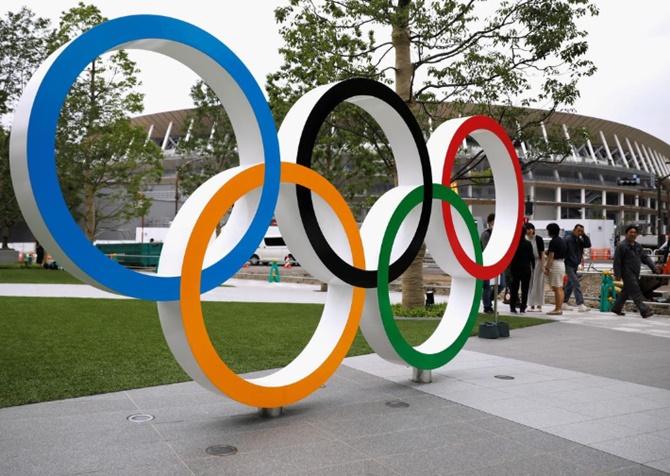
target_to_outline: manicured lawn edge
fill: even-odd
[[[179,367],[164,341],[155,303],[132,300],[79,299],[71,298],[26,298],[2,297],[0,303],[0,407],[82,396],[185,381],[190,379]],[[219,353],[231,368],[240,373],[284,366],[297,355],[309,339],[318,321],[323,306],[312,304],[206,303],[203,306],[210,335]],[[405,338],[414,345],[423,341],[437,325],[437,321],[397,321]],[[541,324],[548,321],[527,317],[504,317],[512,328]],[[359,332],[349,352],[349,356],[370,353],[371,350]],[[490,320],[492,316],[480,315],[479,322]]]

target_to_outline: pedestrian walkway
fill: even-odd
[[[472,338],[453,362],[433,373],[434,383],[420,385],[409,382],[410,369],[385,362],[375,355],[348,358],[327,384],[305,400],[286,409],[286,416],[269,420],[259,418],[256,411],[209,392],[191,382],[39,404],[0,409],[0,474],[39,475],[92,474],[96,475],[293,474],[371,474],[376,475],[435,474],[480,475],[652,475],[670,473],[670,382],[656,376],[668,375],[669,347],[665,338],[558,322],[514,331],[511,338],[491,341]],[[659,360],[656,369],[636,357],[649,351]],[[635,383],[627,375],[632,369],[648,380],[647,384]],[[607,359],[624,368],[617,378],[606,363]],[[127,418],[138,413],[153,420],[136,424]],[[234,452],[228,456],[213,456],[219,449]],[[508,375],[514,380],[495,378]]]
[[[271,283],[255,280],[229,279],[224,286],[218,287],[203,295],[202,301],[273,303],[308,303],[325,304],[326,292],[320,292],[320,286],[316,285],[292,283]],[[127,297],[104,291],[90,285],[78,284],[0,284],[0,296],[37,297],[60,297],[83,298],[112,299],[128,299]],[[401,302],[401,292],[390,292],[391,303]],[[436,303],[446,301],[446,296],[435,296]]]
[[[620,316],[610,312],[601,312],[595,308],[587,312],[580,312],[575,309],[569,310],[558,316],[549,315],[546,313],[554,309],[554,305],[545,305],[541,312],[527,312],[524,316],[553,320],[571,324],[610,329],[626,332],[647,334],[670,339],[670,316],[659,314],[644,320],[637,312],[627,312],[625,316]],[[510,315],[508,306],[499,301],[498,309],[501,316]]]
[[[549,324],[513,330],[510,339],[485,340],[474,337],[451,363],[434,371],[432,384],[412,384],[410,368],[385,362],[374,354],[348,358],[325,386],[300,403],[287,407],[285,417],[261,419],[256,411],[209,392],[192,382],[0,409],[0,475],[135,475],[280,474],[464,475],[670,475],[670,346],[666,332],[668,319],[661,317],[644,320],[633,314],[623,317],[593,311],[589,313],[567,312]],[[231,287],[219,287],[208,296],[212,300],[291,302],[318,302],[326,295],[313,286],[230,281]],[[30,285],[0,285],[0,295],[95,297],[118,297],[83,285]],[[537,312],[527,316],[548,317]]]

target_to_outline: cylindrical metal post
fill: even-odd
[[[426,384],[432,382],[432,374],[431,370],[412,368],[412,381],[416,383]]]
[[[284,407],[277,407],[275,408],[260,408],[259,411],[259,415],[263,418],[276,418],[282,416],[284,413]]]
[[[660,247],[664,242],[664,236],[662,230],[662,208],[661,204],[662,196],[662,182],[658,177],[656,181],[657,195],[656,205],[657,213],[656,219],[657,227],[657,247]]]
[[[493,304],[494,316],[496,324],[498,323],[498,304],[499,282],[499,278],[498,275],[495,279],[495,281],[493,293]]]

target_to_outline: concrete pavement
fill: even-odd
[[[489,341],[471,337],[464,350],[446,366],[433,372],[433,383],[421,385],[410,383],[411,369],[388,363],[373,355],[348,358],[327,384],[301,403],[288,407],[284,417],[268,420],[258,418],[256,411],[211,393],[190,382],[45,403],[0,409],[0,474],[190,475],[199,474],[345,474],[574,475],[612,474],[627,475],[670,474],[670,337],[665,333],[667,318],[642,319],[632,315],[623,318],[592,313],[566,313],[551,324],[512,331],[512,338]],[[216,289],[229,300],[286,298],[324,296],[300,285],[279,286],[262,283],[261,287],[243,286]],[[128,416],[149,414],[154,419],[139,424],[128,420]],[[81,287],[49,290],[65,294],[91,292]],[[235,447],[231,456],[213,456],[217,449]],[[0,294],[10,292],[8,285],[1,285]]]
[[[264,281],[237,279],[231,279],[226,282],[226,285],[215,288],[202,296],[203,301],[240,302],[316,303],[321,304],[325,303],[326,293],[320,291],[320,286],[307,284],[287,283],[269,283]],[[61,297],[107,299],[128,299],[127,297],[104,291],[89,285],[79,284],[6,284],[0,283],[0,296],[39,297]],[[401,293],[390,292],[391,303],[401,302]],[[436,302],[445,302],[446,296],[435,296]]]

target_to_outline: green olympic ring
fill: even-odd
[[[396,352],[408,365],[420,369],[433,369],[443,366],[455,357],[465,344],[477,319],[483,284],[481,280],[476,280],[474,294],[470,312],[467,320],[461,332],[451,345],[439,352],[431,354],[421,352],[409,344],[402,335],[394,318],[389,297],[389,263],[394,240],[404,219],[418,205],[422,203],[424,186],[420,186],[411,191],[400,203],[392,215],[382,240],[378,263],[377,294],[381,319],[389,341]],[[448,203],[456,209],[463,219],[469,231],[474,247],[476,263],[481,265],[483,261],[482,252],[475,221],[466,204],[454,191],[444,185],[433,183],[433,197]]]

